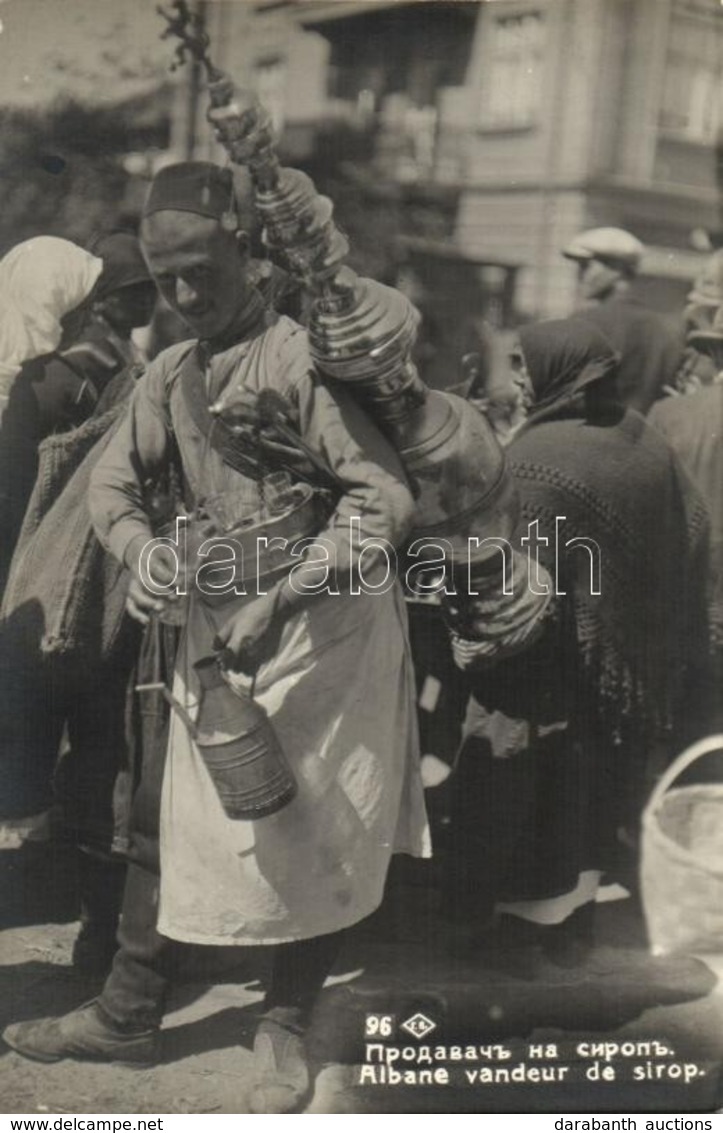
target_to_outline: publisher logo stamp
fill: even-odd
[[[416,1039],[422,1039],[436,1029],[437,1024],[419,1011],[408,1019],[400,1024],[401,1028]]]

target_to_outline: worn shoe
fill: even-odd
[[[248,1095],[249,1111],[255,1114],[271,1114],[290,1113],[296,1111],[309,1093],[311,1083],[303,1037],[303,1028],[292,1018],[293,1012],[278,1008],[270,1010],[260,1023],[255,1037],[253,1053],[254,1060],[253,1071],[254,1079]]]
[[[6,1028],[2,1036],[6,1044],[24,1057],[47,1063],[70,1059],[116,1062],[136,1067],[154,1065],[158,1056],[158,1031],[154,1029],[135,1032],[124,1031],[114,1025],[104,1014],[97,1003],[93,1001],[59,1018],[49,1018],[13,1024]]]

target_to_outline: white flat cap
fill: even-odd
[[[600,259],[613,261],[635,269],[639,266],[644,250],[643,244],[632,234],[622,229],[613,227],[603,227],[584,231],[577,236],[561,251],[564,257],[574,260]]]

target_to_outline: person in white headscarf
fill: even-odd
[[[100,274],[103,261],[68,240],[49,236],[39,236],[17,245],[0,260],[0,397],[7,399],[13,380],[24,362],[56,351],[67,335],[69,316],[85,303]]]
[[[58,351],[70,345],[81,331],[87,311],[88,302],[102,269],[102,260],[69,241],[57,237],[39,236],[15,246],[0,262],[0,529],[3,533],[0,554],[0,594],[37,472],[37,445],[47,434],[78,424],[87,414],[83,409],[86,382],[64,366],[60,375],[48,371]]]

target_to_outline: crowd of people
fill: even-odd
[[[38,236],[11,250],[0,263],[0,363],[4,397],[0,436],[0,520],[2,527],[0,659],[7,697],[0,729],[0,822],[6,849],[36,836],[55,807],[78,846],[82,916],[72,961],[81,969],[108,975],[98,998],[64,1017],[12,1024],[3,1036],[14,1051],[44,1062],[73,1057],[148,1065],[156,1056],[166,994],[178,974],[183,944],[268,946],[273,949],[248,1101],[251,1112],[292,1112],[311,1087],[304,1038],[312,1009],[350,930],[381,906],[392,853],[431,854],[420,754],[434,755],[423,655],[412,651],[401,585],[376,593],[344,589],[371,538],[401,550],[412,528],[415,500],[399,456],[351,394],[314,373],[297,284],[279,268],[254,259],[230,170],[191,161],[164,167],[151,183],[138,234],[108,233],[85,250],[61,238]],[[460,726],[451,705],[465,701],[450,777],[450,825],[444,852],[439,914],[458,926],[467,948],[490,947],[563,965],[583,964],[594,944],[595,896],[626,838],[633,843],[643,801],[657,773],[685,743],[714,729],[723,666],[722,567],[723,259],[719,253],[696,285],[685,313],[687,342],[630,297],[643,246],[627,232],[611,228],[582,233],[562,253],[578,265],[580,308],[568,318],[523,325],[502,373],[476,371],[465,392],[498,433],[519,499],[516,547],[527,550],[534,529],[541,573],[528,584],[555,582],[538,629],[520,648],[495,657],[452,627],[434,640],[450,657],[439,668],[448,735]],[[335,548],[337,592],[290,585],[290,564],[273,569],[267,592],[212,602],[151,592],[140,567],[144,547],[178,515],[194,516],[237,494],[251,514],[264,506],[265,480],[233,455],[233,440],[208,413],[231,381],[253,400],[273,391],[292,407],[303,453],[323,465],[327,486],[314,531]],[[225,686],[239,699],[252,695],[281,743],[297,786],[293,802],[252,822],[230,817],[202,756],[192,715],[203,703],[202,665],[222,655]],[[149,357],[148,326],[157,297],[187,326],[188,336]],[[158,545],[156,576],[178,589],[178,564],[168,543]]]

